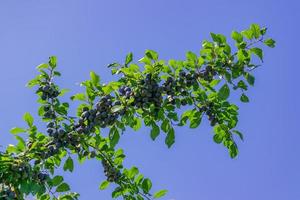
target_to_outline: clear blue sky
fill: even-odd
[[[202,40],[209,37],[209,32],[223,33],[228,36],[233,29],[241,30],[248,27],[249,23],[258,23],[269,27],[269,33],[277,42],[276,49],[265,49],[265,64],[254,73],[257,77],[255,87],[250,89],[248,94],[251,99],[250,104],[243,104],[240,110],[240,122],[238,126],[245,134],[245,142],[239,142],[240,154],[235,160],[230,159],[225,148],[213,143],[211,129],[206,122],[197,131],[184,128],[176,129],[176,143],[169,151],[163,143],[164,137],[159,137],[157,142],[152,142],[149,136],[149,130],[144,129],[139,132],[127,131],[119,145],[125,149],[128,156],[126,162],[126,166],[137,165],[144,174],[152,178],[155,189],[167,188],[170,192],[163,200],[284,200],[300,200],[300,145],[299,116],[300,112],[299,65],[299,2],[290,0],[254,0],[250,1],[234,0],[201,1],[197,0],[154,0],[150,1],[136,0],[117,1],[89,0],[80,1],[76,0],[27,1],[3,0],[0,4],[0,67],[1,71],[0,86],[0,138],[1,144],[15,143],[9,132],[10,127],[23,125],[22,116],[25,112],[37,113],[36,97],[33,91],[24,87],[27,81],[36,75],[35,66],[46,61],[49,55],[56,55],[59,60],[59,67],[64,77],[58,81],[64,88],[72,89],[71,95],[82,90],[75,84],[88,78],[90,69],[99,73],[104,81],[111,80],[110,72],[105,66],[113,61],[123,61],[126,54],[132,50],[136,59],[141,57],[145,49],[152,49],[158,51],[162,59],[183,58],[187,50],[199,51]],[[76,166],[75,174],[66,173],[66,180],[72,185],[72,190],[81,193],[81,200],[100,199],[110,199],[111,188],[106,191],[98,191],[98,185],[104,178],[100,164],[89,160],[85,164]]]

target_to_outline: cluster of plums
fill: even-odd
[[[51,105],[48,104],[43,107],[44,111],[44,117],[50,119],[54,119],[55,117],[55,113],[52,108]]]
[[[41,99],[44,100],[56,98],[59,94],[59,92],[53,83],[46,82],[41,85],[37,91],[38,92],[42,92]]]
[[[189,94],[187,87],[191,87],[192,85],[197,84],[197,80],[199,77],[209,81],[215,74],[214,70],[208,65],[204,71],[197,73],[193,71],[191,72],[179,71],[179,78],[168,77],[166,81],[160,85],[153,75],[148,74],[141,80],[139,80],[139,84],[134,90],[128,86],[121,86],[118,91],[121,98],[123,97],[126,99],[133,97],[133,101],[131,105],[140,108],[148,108],[152,103],[156,108],[160,108],[163,102],[163,94],[167,95],[166,99],[167,103],[175,104],[175,100],[181,96],[180,102],[183,106],[187,104],[186,96]],[[94,108],[90,109],[86,107],[83,108],[82,113],[77,124],[73,126],[75,131],[80,134],[87,134],[94,131],[95,126],[99,126],[103,128],[113,125],[119,116],[123,116],[126,110],[126,105],[121,109],[116,112],[112,112],[112,108],[122,104],[120,100],[110,95],[106,95],[99,100]],[[47,126],[47,131],[50,137],[53,137],[53,142],[44,153],[44,158],[47,158],[58,153],[60,147],[65,147],[68,145],[75,147],[80,143],[78,135],[76,136],[68,133],[68,135],[64,129],[59,129],[54,122],[49,122]],[[52,83],[46,83],[38,89],[43,92],[42,96],[47,97],[44,99],[56,98],[59,93]],[[205,106],[203,111],[207,114],[212,126],[213,126],[218,122],[217,118],[212,111],[212,106]],[[55,118],[55,114],[51,105],[44,105],[44,110],[45,112],[44,117],[49,118]]]
[[[215,114],[214,109],[214,105],[211,101],[209,104],[208,102],[208,105],[203,106],[200,111],[201,111],[205,112],[208,117],[209,122],[210,120],[210,125],[213,126],[214,126],[219,122],[217,116]]]
[[[176,96],[180,95],[181,96],[185,97],[189,94],[186,87],[190,87],[195,84],[197,84],[197,79],[199,76],[197,73],[193,72],[186,73],[185,71],[180,71],[179,74],[179,78],[177,79],[170,77],[167,78],[166,82],[164,82],[162,87],[164,92],[167,94],[167,99],[169,103],[174,104],[175,104]],[[185,98],[182,98],[180,101],[183,106],[187,104],[187,102]]]
[[[179,79],[178,81],[180,86],[183,87],[185,86],[190,87],[196,83],[197,83],[197,79],[199,76],[199,74],[193,71],[188,73],[187,73],[184,71],[180,71],[179,75]],[[181,89],[183,89],[182,87]]]
[[[49,177],[49,175],[47,173],[39,172],[36,174],[36,176],[40,183],[41,182],[45,182]]]
[[[214,76],[218,74],[217,73],[212,67],[208,65],[208,67],[207,65],[204,71],[199,73],[199,77],[205,80],[206,81],[210,82],[212,81]]]
[[[58,153],[59,152],[59,148],[64,147],[65,147],[68,145],[70,145],[74,147],[77,147],[80,141],[79,142],[79,138],[76,134],[68,133],[63,129],[56,126],[55,122],[52,121],[47,124],[47,132],[49,135],[49,136],[53,138],[53,145],[52,143],[49,147],[48,145],[48,151],[45,151],[45,153],[44,157],[48,158]]]
[[[111,182],[115,182],[119,179],[121,175],[120,171],[115,168],[112,166],[111,166],[109,162],[105,160],[102,160],[102,164],[104,169],[104,173],[107,178],[107,181]]]
[[[104,128],[113,124],[119,116],[119,114],[122,114],[122,111],[118,112],[113,112],[111,107],[121,105],[121,101],[113,101],[113,97],[111,95],[107,95],[103,97],[102,97],[98,103],[96,104],[96,108],[90,109],[86,107],[84,108],[77,125],[76,126],[76,131],[81,134],[87,134],[95,128],[93,127],[97,125],[103,128]]]
[[[144,108],[150,107],[148,106],[154,103],[155,107],[160,107],[163,99],[162,96],[163,89],[162,91],[162,89],[158,84],[156,80],[155,81],[151,74],[147,74],[145,78],[145,79],[140,80],[139,86],[138,87],[134,94],[134,100],[133,105],[139,108],[143,107]]]
[[[121,86],[119,89],[119,95],[124,97],[128,99],[129,98],[133,95],[133,92],[131,88],[127,86]]]

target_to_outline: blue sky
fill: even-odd
[[[273,37],[277,42],[276,49],[266,49],[264,63],[256,72],[256,85],[248,92],[251,102],[241,106],[239,128],[245,135],[245,142],[239,142],[240,154],[236,159],[230,159],[225,148],[212,142],[212,130],[205,121],[196,131],[185,128],[176,128],[176,143],[169,151],[163,143],[164,138],[160,136],[156,142],[152,142],[149,136],[149,130],[143,128],[140,132],[127,131],[119,145],[127,152],[126,166],[137,165],[142,173],[152,178],[155,189],[167,188],[169,192],[164,200],[252,200],[281,199],[300,200],[300,167],[299,124],[300,99],[298,78],[300,71],[298,66],[299,50],[299,2],[290,0],[254,0],[250,1],[232,0],[225,1],[219,0],[212,1],[188,0],[154,0],[150,1],[136,0],[118,1],[88,0],[82,1],[76,0],[28,1],[4,0],[0,2],[0,53],[1,57],[0,68],[1,72],[0,85],[0,141],[4,146],[15,141],[9,133],[10,128],[23,125],[22,116],[27,111],[35,114],[37,110],[36,97],[33,91],[25,88],[26,82],[36,75],[35,67],[46,60],[51,55],[57,55],[59,62],[59,68],[63,74],[63,78],[57,81],[61,86],[72,90],[71,95],[82,90],[77,83],[87,79],[91,70],[99,73],[103,81],[113,80],[106,65],[114,61],[123,61],[127,52],[133,52],[136,59],[141,57],[145,49],[152,49],[158,51],[161,59],[182,59],[186,51],[191,50],[198,53],[203,39],[209,38],[209,32],[223,33],[228,36],[233,29],[240,30],[247,28],[253,22],[269,27],[268,35]],[[104,178],[100,163],[89,161],[81,165],[77,165],[74,174],[67,173],[65,179],[72,185],[72,190],[81,193],[81,200],[98,199],[111,199],[111,189],[104,191],[98,191],[98,185]]]

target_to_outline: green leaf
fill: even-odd
[[[85,101],[86,99],[86,97],[84,93],[78,93],[76,94],[72,96],[71,95],[71,100],[76,100]]]
[[[154,122],[152,125],[151,134],[150,135],[152,140],[154,141],[160,133],[160,129],[159,126],[157,126]]]
[[[196,54],[190,51],[189,50],[186,54],[186,56],[187,60],[193,62],[193,63],[197,63],[198,59]]]
[[[213,41],[219,44],[225,43],[226,41],[226,37],[221,34],[210,33],[211,37],[212,37]]]
[[[51,180],[51,184],[54,186],[57,186],[63,182],[63,177],[61,176],[56,176]]]
[[[227,84],[224,84],[220,89],[218,93],[219,98],[223,100],[225,100],[229,97],[230,93],[230,90]]]
[[[146,49],[145,54],[149,59],[157,61],[158,59],[158,53],[152,50],[147,50]]]
[[[175,136],[174,129],[171,127],[169,130],[165,139],[165,143],[168,147],[169,149],[175,142]]]
[[[59,96],[62,96],[71,90],[68,89],[62,89],[60,92]]]
[[[231,158],[235,158],[238,154],[238,149],[236,144],[234,142],[233,144],[229,146],[229,153]]]
[[[40,82],[40,77],[38,76],[28,82],[26,85],[26,87],[32,88],[34,86],[39,84]]]
[[[61,76],[61,73],[57,71],[55,71],[53,72],[54,76]]]
[[[260,26],[257,24],[251,24],[250,26],[250,30],[251,30],[253,35],[256,39],[259,38],[260,34],[261,34],[260,31]]]
[[[122,195],[123,193],[123,188],[121,187],[116,187],[112,193],[112,198],[116,198]]]
[[[70,157],[69,156],[65,162],[64,166],[63,167],[64,171],[70,170],[68,171],[73,172],[74,166],[73,159]]]
[[[15,134],[22,133],[26,132],[26,129],[21,128],[17,127],[15,127],[11,129],[10,132],[10,133]]]
[[[260,33],[261,35],[265,35],[267,31],[267,29],[268,28],[265,27],[261,28]]]
[[[156,191],[158,192],[154,193],[154,198],[160,198],[164,196],[165,196],[168,191],[166,190],[159,190],[161,191]]]
[[[243,88],[241,89],[247,90],[248,88],[248,87],[244,81],[242,80],[240,80],[237,85],[238,88]]]
[[[47,63],[43,63],[41,64],[36,67],[38,70],[43,69],[47,69],[48,68],[48,64]]]
[[[110,184],[110,182],[106,180],[104,181],[103,181],[99,187],[100,190],[103,190],[107,188]]]
[[[234,30],[231,34],[232,39],[233,39],[238,43],[239,43],[243,41],[243,37],[239,32],[235,31]]]
[[[202,118],[202,113],[197,111],[195,111],[194,110],[193,115],[190,116],[190,128],[196,128],[200,125]]]
[[[135,184],[140,185],[144,177],[142,174],[139,174],[139,175],[135,177],[134,183],[137,183]]]
[[[34,120],[30,113],[26,112],[23,116],[24,121],[27,122],[28,126],[30,127],[34,126],[33,125]]]
[[[164,119],[161,125],[161,129],[166,133],[168,133],[168,132],[170,128],[171,127],[170,122],[168,119]]]
[[[90,77],[93,85],[96,86],[98,86],[100,81],[100,79],[99,74],[98,76],[95,72],[91,71],[90,73]]]
[[[213,140],[218,144],[219,144],[223,141],[224,135],[220,134],[216,134],[213,136]]]
[[[152,183],[150,179],[147,178],[143,180],[142,184],[142,188],[145,193],[149,193],[149,191],[150,191],[152,187]]]
[[[238,50],[237,57],[239,62],[242,63],[247,59],[249,55],[247,51],[243,49],[239,49],[241,50]]]
[[[23,138],[17,135],[15,136],[18,141],[18,145],[17,143],[16,148],[20,150],[20,151],[24,151],[26,146],[26,144]]]
[[[128,171],[127,177],[130,179],[133,179],[139,172],[138,168],[137,167],[133,167],[129,170]]]
[[[140,129],[142,125],[141,119],[137,118],[134,119],[135,123],[133,127],[134,131],[136,131]]]
[[[268,46],[269,47],[274,48],[275,47],[275,43],[276,43],[273,39],[269,38],[265,40],[264,39],[264,44]]]
[[[181,115],[180,124],[181,126],[186,124],[186,122],[192,115],[194,111],[192,110],[187,110]]]
[[[137,196],[137,200],[145,200],[142,196],[138,194]]]
[[[27,194],[28,195],[31,191],[30,184],[27,183],[29,182],[21,181],[20,188],[20,192],[23,193]]]
[[[56,192],[65,192],[70,190],[70,188],[68,184],[67,183],[63,183],[61,184],[56,188]]]
[[[122,66],[118,63],[117,63],[113,62],[115,63],[111,63],[106,67],[111,68]]]
[[[245,30],[240,33],[246,38],[250,40],[253,39],[253,34],[252,30]]]
[[[125,64],[126,65],[128,65],[133,59],[133,55],[130,51],[130,53],[126,55]]]
[[[240,98],[241,101],[245,103],[249,102],[249,98],[243,93]]]
[[[14,145],[10,144],[9,144],[6,149],[6,152],[9,153],[14,153],[18,152],[18,151]]]
[[[113,147],[119,142],[120,136],[119,132],[115,127],[113,130],[112,128],[109,135],[110,141],[110,145]]]
[[[212,80],[209,84],[210,87],[214,87],[220,83],[221,81],[221,79],[216,79]]]
[[[250,51],[259,57],[262,62],[263,60],[263,53],[262,49],[258,48],[254,47],[256,48],[251,48]]]
[[[41,200],[50,200],[50,195],[48,194],[44,194],[38,199]]]
[[[49,56],[49,65],[54,69],[56,66],[57,62],[57,58],[55,56],[51,56],[50,58]]]
[[[151,64],[151,60],[146,56],[145,56],[140,59],[138,61],[147,65],[150,65]]]

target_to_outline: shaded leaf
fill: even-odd
[[[70,188],[68,184],[67,183],[63,183],[61,184],[56,188],[56,192],[65,192],[70,190]]]
[[[64,166],[63,167],[64,171],[70,170],[68,171],[73,172],[74,166],[73,159],[70,157],[69,156],[65,162]]]
[[[270,47],[273,48],[275,47],[275,41],[273,39],[269,38],[265,40],[264,39],[264,44],[265,44]]]
[[[219,98],[223,100],[225,100],[229,97],[230,93],[230,90],[227,84],[224,84],[220,89],[218,93]]]
[[[247,81],[249,84],[249,85],[253,86],[255,82],[255,77],[249,73],[246,73],[245,77]]]
[[[159,126],[157,126],[154,122],[152,125],[151,134],[150,135],[152,140],[155,140],[160,133],[160,130]]]
[[[57,186],[63,182],[63,177],[61,176],[56,176],[51,180],[51,184],[54,186]]]
[[[249,98],[243,93],[240,98],[241,101],[245,103],[249,102]]]
[[[152,187],[152,183],[150,179],[147,178],[143,180],[142,184],[142,188],[145,193],[149,193],[149,192]]]
[[[193,115],[190,116],[190,128],[196,128],[200,125],[202,118],[202,113],[197,111],[195,111],[194,110]]]
[[[169,149],[175,142],[175,136],[174,129],[172,128],[170,128],[167,134],[165,141],[165,143],[168,147]]]

